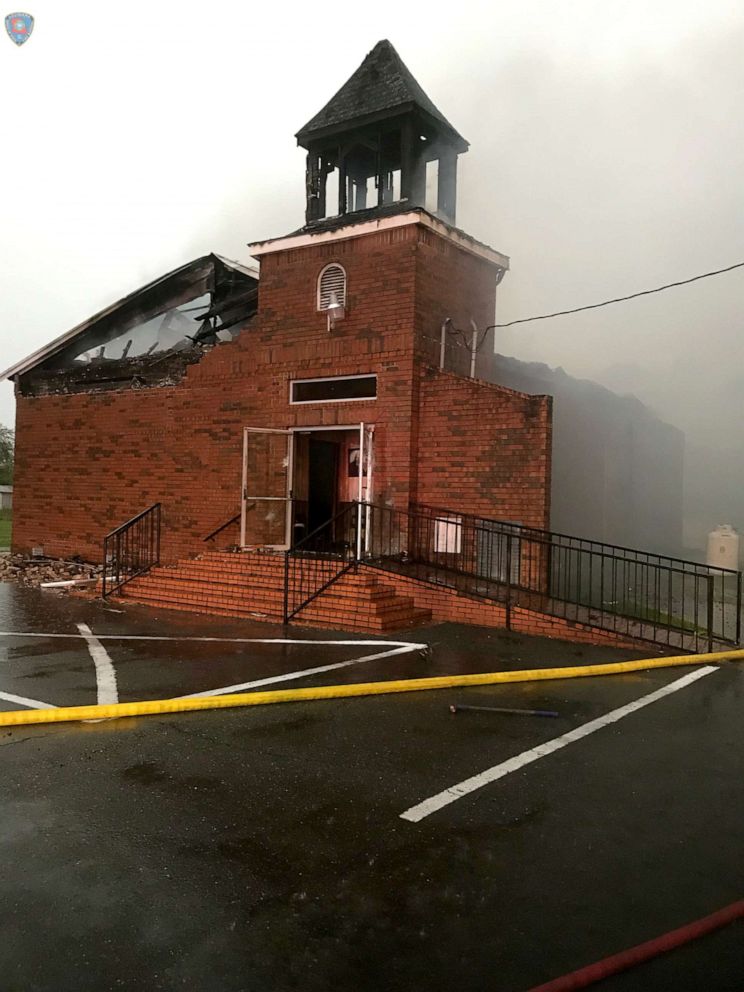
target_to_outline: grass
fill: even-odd
[[[706,633],[706,628],[697,626],[692,622],[678,617],[674,617],[662,611],[656,609],[641,607],[637,607],[636,611],[633,612],[633,616],[639,619],[675,629],[680,629],[687,632],[698,633]]]
[[[0,548],[7,548],[10,546],[12,525],[12,510],[0,510]]]

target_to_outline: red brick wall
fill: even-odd
[[[526,447],[530,436],[543,452],[550,420],[545,412],[528,416],[529,402],[510,391],[461,381],[454,376],[421,376],[414,352],[414,326],[434,326],[467,297],[490,299],[490,288],[477,289],[490,270],[479,258],[449,245],[434,252],[431,233],[413,225],[360,237],[269,254],[262,259],[258,316],[234,342],[217,346],[173,386],[18,398],[13,546],[19,551],[41,544],[49,554],[100,559],[103,534],[156,501],[163,502],[163,561],[204,550],[203,537],[239,511],[243,426],[280,427],[375,423],[375,499],[405,508],[414,490],[418,499],[429,498],[493,515],[501,507],[513,517],[535,523],[539,471],[545,486],[546,460]],[[289,379],[377,372],[379,397],[374,401],[290,406]],[[316,310],[316,284],[319,271],[330,261],[340,261],[348,273],[347,317],[329,334],[325,316]],[[432,429],[453,431],[452,437],[418,452],[419,414],[426,438]],[[482,396],[476,418],[465,418],[457,406]],[[446,298],[446,258],[458,260],[449,283],[453,303],[449,307]],[[499,503],[476,488],[499,480]],[[464,471],[460,463],[464,436],[474,468]],[[505,461],[488,470],[485,463],[493,456]],[[420,460],[424,483],[414,477]],[[429,265],[436,269],[436,280],[427,275]]]
[[[427,229],[422,228],[417,249],[416,270],[415,320],[417,351],[429,363],[439,367],[441,331],[444,320],[451,319],[450,332],[445,335],[447,343],[444,368],[464,376],[470,375],[471,359],[469,347],[472,340],[472,320],[478,328],[481,347],[476,357],[476,376],[483,376],[488,348],[493,352],[492,332],[482,338],[486,328],[494,322],[498,268],[488,261],[472,254]]]
[[[503,629],[507,627],[506,607],[492,601],[464,595],[449,589],[444,589],[389,572],[383,572],[380,577],[386,585],[393,586],[400,595],[412,597],[417,608],[432,610],[432,620],[439,622],[455,622]],[[657,651],[643,642],[611,632],[521,608],[513,607],[510,612],[510,629],[526,634],[560,639],[573,642],[647,650],[651,653]]]
[[[539,528],[549,528],[551,449],[551,398],[544,396],[530,396],[488,383],[465,379],[451,373],[428,369],[421,374],[419,423],[420,441],[414,493],[418,502],[483,516],[512,521]]]

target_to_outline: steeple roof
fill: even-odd
[[[415,108],[427,115],[446,132],[461,151],[467,150],[468,144],[438,109],[421,87],[388,40],[378,42],[360,66],[335,95],[296,135],[299,144],[305,147],[308,140],[321,138],[346,129],[352,122],[361,124],[395,115]]]

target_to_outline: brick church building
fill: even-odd
[[[405,569],[417,556],[435,567],[458,566],[491,582],[520,584],[524,568],[543,574],[539,552],[524,554],[520,563],[483,563],[494,554],[489,534],[500,521],[500,549],[519,528],[545,532],[550,528],[551,397],[531,395],[485,381],[498,284],[508,270],[509,258],[456,228],[457,158],[469,148],[465,140],[427,96],[388,41],[379,42],[339,92],[296,134],[307,154],[305,225],[284,237],[249,245],[260,270],[210,254],[158,279],[74,328],[4,373],[14,380],[17,398],[14,551],[43,548],[46,555],[101,560],[104,536],[156,505],[160,567],[121,590],[153,605],[384,630],[430,616],[503,625],[500,596]],[[522,627],[566,634],[566,623],[525,609]],[[153,541],[154,522],[146,536],[106,547],[110,564],[132,554],[131,542]],[[286,573],[292,581],[316,583],[309,598],[301,591],[289,610]],[[310,579],[293,577],[309,558],[327,570]],[[382,579],[360,568],[363,563],[397,562]],[[570,636],[597,639],[578,623]],[[464,520],[481,521],[467,539]]]

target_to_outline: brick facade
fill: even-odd
[[[550,499],[551,397],[521,394],[505,388],[428,368],[423,371],[420,386],[418,425],[421,439],[415,468],[417,501],[486,517],[493,517],[543,529],[549,529]]]
[[[502,629],[507,627],[513,631],[525,634],[600,646],[609,646],[652,651],[645,642],[623,634],[602,630],[582,623],[551,616],[537,611],[516,607],[510,609],[508,619],[505,605],[486,599],[465,595],[447,588],[441,588],[404,576],[384,571],[384,582],[395,589],[399,595],[410,597],[417,608],[431,611],[434,622],[450,622]]]
[[[416,500],[544,527],[548,523],[550,466],[550,405],[548,397],[532,397],[434,369],[428,339],[436,341],[442,321],[490,323],[495,308],[495,266],[421,224],[412,223],[392,229],[267,253],[262,259],[258,314],[234,342],[217,345],[172,385],[32,396],[18,395],[13,549],[42,545],[48,554],[99,560],[103,534],[156,501],[163,503],[163,559],[167,561],[204,550],[203,537],[239,510],[243,427],[315,427],[363,422],[375,425],[374,500],[403,508]],[[378,375],[377,400],[290,405],[290,379],[371,373]],[[329,333],[325,315],[316,310],[316,284],[319,271],[331,260],[344,265],[348,279],[347,316]]]

